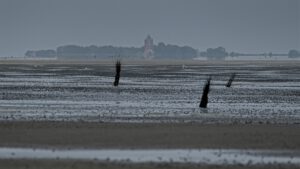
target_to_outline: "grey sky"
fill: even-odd
[[[167,43],[191,46],[200,50],[204,50],[209,47],[223,46],[229,51],[254,52],[286,52],[291,48],[300,49],[300,0],[0,0],[0,56],[23,56],[27,49],[55,49],[58,45],[74,44],[83,46],[92,44],[99,45],[134,46],[142,46],[143,41],[147,34],[151,34],[156,43],[161,41]]]

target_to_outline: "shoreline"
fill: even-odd
[[[245,65],[249,64],[264,65],[276,65],[280,66],[285,65],[297,65],[300,63],[300,59],[292,60],[198,60],[168,59],[156,59],[152,60],[136,59],[128,59],[124,58],[126,59],[121,59],[121,62],[128,65],[134,65],[136,64],[145,66],[162,65],[180,65],[184,64],[186,66],[192,65],[196,66],[213,65]],[[39,65],[110,65],[114,66],[116,59],[110,58],[112,59],[106,59],[88,60],[78,60],[74,59],[64,60],[34,60],[36,59],[29,60],[23,59],[25,60],[8,60],[0,58],[0,65],[15,65],[13,64],[22,65],[30,65],[34,64]]]

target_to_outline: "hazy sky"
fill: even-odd
[[[60,45],[73,44],[86,46],[91,45],[142,46],[144,39],[148,33],[154,38],[155,43],[162,42],[180,45],[189,45],[202,51],[209,47],[223,46],[229,51],[254,52],[286,52],[291,48],[300,49],[300,0],[0,0],[0,56],[23,56],[26,50],[33,49],[54,49]]]

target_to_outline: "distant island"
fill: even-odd
[[[149,35],[145,40],[144,46],[140,47],[126,47],[104,46],[95,46],[95,45],[83,47],[84,46],[70,45],[60,46],[55,50],[30,50],[25,53],[25,57],[36,58],[34,57],[46,58],[69,59],[98,59],[109,58],[113,57],[118,56],[125,58],[130,58],[153,59],[164,59],[168,58],[179,59],[192,59],[198,56],[198,51],[192,47],[186,46],[182,46],[167,44],[161,42],[154,46],[153,40]]]
[[[92,59],[101,59],[110,58],[118,56],[124,58],[149,59],[194,59],[200,57],[205,57],[210,60],[223,60],[227,57],[252,56],[272,57],[275,56],[287,56],[290,58],[300,58],[300,51],[294,49],[285,54],[278,54],[270,52],[266,53],[251,54],[234,52],[227,52],[224,47],[209,48],[205,51],[199,52],[198,50],[188,46],[182,46],[167,44],[160,42],[156,45],[154,44],[153,39],[149,34],[144,42],[144,46],[140,47],[126,47],[104,46],[94,46],[96,45],[86,46],[71,45],[59,46],[55,51],[54,49],[40,50],[29,50],[25,53],[25,57],[30,58],[45,58],[68,59],[81,59],[85,60]]]

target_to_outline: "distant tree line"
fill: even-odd
[[[59,47],[55,50],[35,50],[37,51],[30,50],[25,53],[26,58],[27,57],[34,57],[47,58],[56,57],[60,59],[87,59],[106,58],[118,55],[122,55],[124,57],[135,57],[140,56],[144,53],[143,52],[142,48],[130,47],[120,47],[106,46],[102,46],[98,47],[93,45],[91,46],[84,47],[75,45],[67,45],[65,46],[61,46]]]
[[[226,58],[228,55],[228,51],[227,53],[224,47],[218,47],[216,48],[209,48],[204,52],[200,52],[200,56],[205,57],[209,58],[207,59],[217,60],[222,59],[222,60]]]
[[[56,51],[54,50],[38,50],[36,51],[30,50],[26,52],[25,55],[27,57],[37,57],[48,58],[52,58],[56,57]]]
[[[296,58],[300,57],[300,51],[295,50],[293,49],[294,50],[290,50],[288,54],[289,57],[292,58]]]
[[[191,47],[187,46],[179,47],[181,46],[167,44],[167,45],[161,42],[157,44],[159,45],[154,45],[154,54],[155,58],[166,59],[164,58],[182,59],[191,59],[197,57],[198,51],[195,49]]]
[[[125,47],[103,46],[93,46],[95,45],[84,47],[83,46],[71,45],[59,46],[56,50],[41,50],[33,51],[31,50],[26,52],[25,55],[27,57],[56,57],[59,59],[91,59],[104,58],[108,58],[116,56],[136,58],[143,58],[144,47]],[[184,59],[189,58],[189,59],[197,57],[198,51],[192,47],[186,46],[181,47],[181,46],[159,43],[158,45],[154,45],[154,54],[155,58],[160,59],[168,58],[175,59],[180,59],[180,58]]]
[[[73,45],[67,45],[65,46],[61,46],[57,48],[57,56],[58,58],[69,59],[92,59],[103,58],[107,58],[119,55],[123,57],[137,57],[142,56],[143,52],[142,48],[134,47],[122,47],[106,46],[102,46],[98,47],[93,45],[85,47]]]
[[[135,58],[143,58],[144,47],[125,47],[103,46],[95,46],[95,45],[84,47],[83,46],[71,45],[59,46],[56,50],[30,50],[25,53],[26,58],[27,57],[53,58],[56,57],[59,59],[91,59],[110,58],[116,56]],[[275,54],[271,52],[267,53],[249,54],[245,53],[229,52],[228,53],[224,47],[209,48],[205,51],[198,53],[197,49],[187,46],[179,46],[175,45],[167,44],[161,42],[153,46],[154,53],[154,57],[157,59],[192,59],[198,56],[205,57],[211,60],[223,60],[227,57],[250,56],[261,56],[265,57],[282,56],[287,56],[290,58],[296,58],[300,57],[300,51],[296,50],[291,50],[286,54]]]

